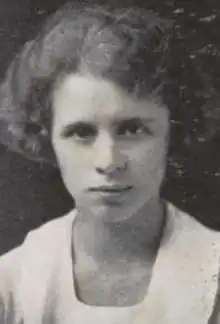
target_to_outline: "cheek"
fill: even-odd
[[[61,174],[65,184],[69,187],[69,186],[73,187],[73,184],[78,187],[81,186],[83,187],[83,183],[88,179],[89,173],[91,169],[91,152],[88,150],[86,151],[78,147],[73,143],[69,141],[55,140],[54,150],[58,161]]]
[[[65,169],[72,169],[73,167],[79,171],[79,170],[87,165],[90,161],[89,157],[88,152],[86,152],[81,147],[80,149],[77,145],[70,141],[67,141],[57,140],[54,146],[54,150],[56,154],[57,158],[59,162],[60,168]]]
[[[166,166],[167,147],[165,139],[158,139],[153,141],[136,147],[133,151],[130,157],[130,162],[132,170],[135,175],[140,178],[140,181],[145,180],[147,176],[147,178],[154,178],[156,183],[157,182],[163,177]]]

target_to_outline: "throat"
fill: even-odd
[[[74,260],[88,263],[87,266],[94,266],[102,264],[106,264],[110,267],[116,264],[121,265],[128,263],[140,262],[138,263],[152,262],[156,256],[165,223],[165,216],[160,204],[157,209],[150,212],[145,210],[141,211],[133,217],[125,221],[109,223],[94,219],[84,217],[79,213],[76,218],[73,228],[73,252]]]
[[[78,299],[86,304],[100,306],[130,306],[138,304],[144,299],[151,280],[152,273],[165,223],[165,217],[161,209],[161,213],[151,214],[151,217],[145,213],[145,217],[140,214],[133,219],[126,221],[115,223],[89,222],[81,221],[83,218],[76,219],[73,229],[73,240],[72,244],[73,258],[73,267],[75,282],[75,289]]]
[[[90,272],[88,268],[83,274],[80,265],[75,265],[74,269],[75,289],[77,297],[80,301],[90,305],[99,306],[132,306],[141,302],[145,298],[150,281],[152,267],[141,267],[141,265],[130,266],[129,271],[122,274],[120,269],[114,268],[116,269],[101,269],[97,272]]]

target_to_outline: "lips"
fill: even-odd
[[[95,187],[89,188],[89,191],[96,192],[114,193],[119,193],[127,191],[132,189],[132,186],[98,186],[100,187]]]

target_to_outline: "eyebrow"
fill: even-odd
[[[81,127],[88,126],[96,128],[96,124],[93,121],[89,120],[80,120],[73,123],[70,123],[64,126],[61,132],[61,136],[63,137],[67,137],[71,136],[78,127]],[[153,118],[137,117],[130,117],[122,118],[124,117],[120,117],[118,118],[114,118],[113,122],[111,123],[114,125],[120,124],[125,122],[131,122],[147,124],[152,123],[154,119]]]

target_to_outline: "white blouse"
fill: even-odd
[[[0,258],[0,324],[95,324],[99,323],[108,324],[207,324],[212,313],[218,288],[218,281],[220,254],[220,233],[210,230],[188,215],[168,203],[168,215],[165,229],[154,267],[151,281],[144,300],[140,303],[130,307],[125,306],[121,307],[89,306],[78,300],[74,288],[71,249],[71,241],[72,226],[76,211],[72,211],[67,215],[50,222],[29,234],[21,246],[6,254]]]

